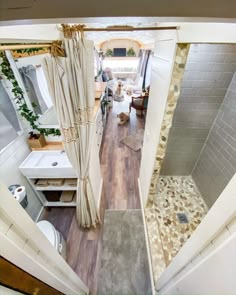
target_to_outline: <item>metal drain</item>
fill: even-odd
[[[178,219],[181,224],[185,224],[189,223],[188,219],[185,213],[177,213],[177,215]]]

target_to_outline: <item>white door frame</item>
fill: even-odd
[[[9,261],[35,277],[52,287],[60,291],[65,294],[81,295],[88,294],[89,292],[88,288],[62,257],[54,248],[21,206],[14,198],[3,183],[0,183],[0,255]]]
[[[157,282],[158,290],[162,289],[166,285],[185,267],[192,261],[207,244],[216,237],[216,236],[231,220],[236,213],[236,203],[233,202],[233,191],[236,187],[236,177],[235,175],[197,229],[175,257]],[[167,41],[173,40],[177,43],[203,43],[207,44],[211,43],[222,44],[227,43],[231,44],[236,43],[236,37],[235,32],[236,28],[236,24],[222,24],[204,23],[200,24],[192,23],[186,23],[181,25],[177,31],[177,38],[173,38],[168,31],[163,31],[157,32],[156,39],[158,43],[156,49],[157,55],[165,48]],[[155,112],[155,108],[147,110],[147,114],[144,138],[144,142],[141,162],[140,175],[140,194],[145,207],[148,200],[148,195],[156,153],[162,121],[159,117],[163,117],[165,108],[162,106],[166,104],[168,95],[168,91],[162,93],[161,100],[156,102],[159,107],[156,111],[156,116],[150,116],[151,112]],[[170,83],[172,75],[171,70],[165,78],[165,82]],[[148,126],[155,130],[155,136],[149,132]],[[150,106],[152,96],[150,91],[149,102]],[[172,56],[172,64],[174,61],[175,56]],[[157,95],[152,99],[157,99]],[[150,118],[156,118],[150,121]]]

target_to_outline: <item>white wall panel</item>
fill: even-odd
[[[167,289],[163,292],[160,292],[161,295],[176,295],[180,294],[185,295],[191,295],[208,294],[215,295],[222,294],[233,295],[235,294],[236,286],[235,274],[236,272],[236,253],[235,249],[236,245],[236,234],[233,234],[233,236],[227,239],[225,243],[221,244],[218,248],[211,252],[209,256],[204,259],[198,264],[192,267],[190,271],[185,274],[174,286]]]
[[[172,73],[176,49],[176,44],[177,38],[176,31],[166,31],[164,32],[158,32],[156,36],[156,40],[152,65],[151,83],[148,108],[146,120],[145,132],[140,171],[140,186],[141,188],[144,206],[145,206],[147,200],[151,177],[152,175],[153,169],[162,123],[166,105]]]
[[[179,31],[178,29],[179,41],[181,43],[236,43],[236,34],[235,36],[236,24],[234,23],[207,23],[209,24],[203,23],[181,23]]]

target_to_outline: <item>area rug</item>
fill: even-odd
[[[98,286],[98,295],[145,295],[151,294],[151,285],[147,253],[146,247],[144,230],[141,210],[107,210],[105,213],[104,224],[102,249],[101,260],[101,268],[99,273]]]
[[[125,144],[127,146],[132,149],[132,150],[137,151],[141,149],[143,143],[144,129],[139,129],[138,132],[132,135],[130,135],[122,140],[121,143]]]

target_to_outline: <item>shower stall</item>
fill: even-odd
[[[150,243],[154,277],[156,281],[200,223],[228,183],[236,171],[236,49],[236,45],[228,44],[191,44],[188,55],[182,80],[180,93],[172,120],[172,124],[167,141],[165,153],[157,183],[157,190],[153,200],[152,208],[146,209],[146,218]]]

